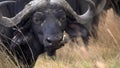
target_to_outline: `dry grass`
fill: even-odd
[[[6,52],[7,48],[6,47],[2,47],[2,44],[0,44],[0,68],[16,68],[16,66],[14,62],[10,59],[10,55],[9,57]]]
[[[79,41],[79,45],[75,43],[70,43],[72,42],[67,43],[65,46],[60,49],[57,50],[57,55],[56,60],[52,60],[48,57],[46,56],[40,55],[36,63],[34,68],[119,68],[120,66],[120,41],[120,36],[119,38],[120,32],[120,26],[119,28],[120,22],[119,23],[120,19],[112,13],[112,10],[109,10],[106,15],[107,17],[102,16],[99,26],[98,36],[98,40],[97,41],[91,38],[90,41],[89,45],[87,49],[83,46],[82,47],[83,43],[80,41]],[[0,53],[0,68],[16,68],[14,64],[7,58],[5,57],[9,57],[4,52]],[[81,39],[78,38],[78,40],[81,40]]]

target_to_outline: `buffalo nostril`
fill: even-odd
[[[48,39],[47,37],[46,42],[50,44],[48,45],[52,45],[52,41],[49,37]]]

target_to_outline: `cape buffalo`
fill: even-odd
[[[80,36],[82,37],[84,42],[86,43],[88,43],[84,41],[88,41],[89,33],[88,29],[83,25],[89,23],[91,22],[89,21],[93,20],[93,17],[97,14],[103,9],[104,3],[105,0],[101,1],[101,3],[96,8],[94,2],[90,0],[86,0],[85,2],[87,5],[87,9],[84,13],[80,15],[78,10],[82,10],[78,8],[77,10],[73,9],[78,7],[73,7],[71,2],[64,0],[33,0],[26,4],[25,6],[21,11],[14,16],[12,17],[8,17],[1,14],[3,13],[0,13],[0,23],[4,28],[5,30],[7,27],[8,31],[7,29],[8,34],[10,31],[10,36],[6,34],[4,34],[4,30],[1,34],[5,35],[7,37],[3,37],[9,41],[8,47],[18,56],[18,59],[20,59],[26,63],[31,64],[30,62],[32,58],[33,59],[36,60],[39,54],[44,53],[42,52],[47,52],[48,55],[51,56],[55,55],[56,50],[63,46],[65,42],[64,42],[65,40],[63,36],[64,32],[64,31],[68,33],[68,35],[72,38]],[[7,4],[5,3],[10,3],[10,1],[4,1],[2,2],[0,2],[0,6]],[[4,41],[3,39],[0,40]],[[11,1],[11,2],[15,2],[13,1]],[[23,54],[23,57],[22,55],[20,54]],[[77,1],[79,0],[74,0]],[[80,3],[79,1],[78,4]],[[17,8],[16,6],[15,8]],[[9,10],[8,8],[7,10]],[[22,58],[20,57],[22,56]],[[22,49],[19,49],[20,48]],[[16,51],[13,51],[14,50]]]

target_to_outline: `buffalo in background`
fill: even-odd
[[[68,33],[68,34],[72,40],[73,39],[77,37],[82,37],[83,41],[87,46],[89,38],[89,37],[91,33],[95,34],[92,31],[95,22],[96,25],[96,23],[98,18],[97,18],[99,14],[102,10],[103,9],[105,4],[106,4],[106,0],[104,0],[97,2],[89,0],[85,0],[81,1],[77,0],[35,0],[31,1],[27,0],[20,0],[20,2],[16,0],[15,4],[10,4],[15,2],[13,1],[4,1],[0,2],[0,5],[2,9],[0,9],[0,22],[1,34],[0,32],[1,41],[16,55],[20,62],[22,61],[24,63],[30,65],[34,63],[33,61],[37,61],[36,60],[39,54],[46,52],[50,56],[54,56],[57,49],[61,48],[66,42],[66,40],[64,36],[64,32]]]
[[[111,8],[113,9],[113,10],[116,14],[116,15],[120,16],[120,0],[107,0],[107,2],[104,9],[107,10]]]

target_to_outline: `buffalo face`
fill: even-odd
[[[41,43],[44,44],[45,49],[49,52],[52,52],[54,55],[55,50],[61,47],[62,45],[62,43],[61,43],[63,40],[63,33],[65,29],[66,24],[67,26],[66,21],[66,15],[64,11],[61,7],[57,6],[53,5],[55,6],[48,6],[50,7],[44,10],[40,10],[35,12],[33,16],[33,28],[36,35]],[[49,54],[47,55],[53,55],[51,54],[47,53]]]

